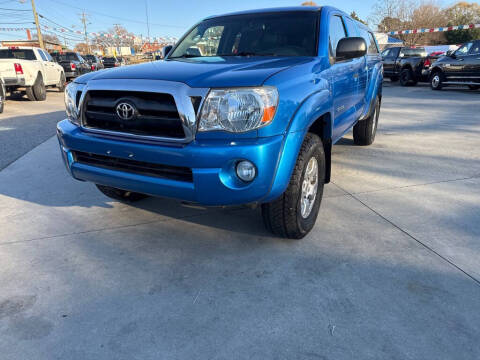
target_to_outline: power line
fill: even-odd
[[[91,13],[96,14],[101,16],[108,17],[114,19],[121,20],[127,22],[142,24],[146,25],[146,22],[144,21],[128,19],[128,18],[119,17],[102,13],[97,11],[91,10],[88,11]],[[150,25],[154,25],[166,27],[180,28],[184,29],[185,27],[186,26],[172,25],[156,23],[150,23]],[[81,10],[85,10],[79,7],[64,3],[60,1],[56,0],[49,0],[68,7],[69,7]]]
[[[18,9],[4,8],[0,8],[0,10],[12,11],[16,11],[29,12],[32,10],[28,9]]]

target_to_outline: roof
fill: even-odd
[[[211,16],[205,18],[205,20],[219,17],[228,16],[244,15],[253,14],[267,13],[286,12],[316,12],[320,11],[322,7],[318,6],[293,6],[291,7],[282,7],[272,8],[258,9],[242,11],[224,14]]]

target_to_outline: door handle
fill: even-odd
[[[458,61],[464,61],[464,59],[463,58],[459,58]]]

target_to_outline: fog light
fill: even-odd
[[[250,182],[251,181],[255,178],[256,174],[256,169],[254,164],[249,161],[244,160],[237,163],[236,170],[237,176],[242,180],[246,182]]]

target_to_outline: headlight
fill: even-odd
[[[244,88],[214,89],[210,91],[203,105],[200,117],[199,126],[199,131],[203,131],[220,130],[232,132],[243,132],[259,128],[270,124],[274,118],[278,103],[278,90],[273,87],[266,86],[255,88]]]
[[[67,116],[70,121],[76,125],[80,125],[79,114],[77,99],[77,95],[83,86],[83,84],[79,84],[74,82],[70,82],[72,83],[68,84],[65,90],[65,104]]]

